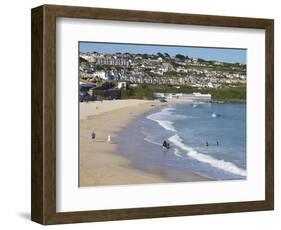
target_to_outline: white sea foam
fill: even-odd
[[[161,111],[164,112],[169,111],[173,111],[177,109],[171,105],[168,105],[168,106],[162,109]]]
[[[182,159],[182,154],[181,156],[179,149],[177,148],[174,149],[174,153],[177,157],[181,157]]]
[[[158,142],[150,135],[145,133],[145,135],[144,133],[145,137],[144,140],[150,143],[157,145],[162,146],[162,144]]]
[[[187,151],[186,152],[188,156],[201,162],[207,163],[216,168],[218,168],[231,173],[242,176],[246,176],[247,174],[245,170],[238,167],[234,164],[233,163],[222,160],[219,160],[212,157],[208,155],[203,154],[198,152],[192,148],[183,143],[183,141],[178,134],[175,135],[169,138],[169,142],[170,141],[179,148],[185,151]]]
[[[173,132],[177,132],[177,131],[173,125],[173,122],[169,121],[165,121],[155,120],[159,125],[165,129]]]
[[[187,116],[173,113],[174,109],[175,110],[177,109],[173,107],[169,105],[170,106],[168,106],[164,108],[159,112],[154,113],[148,116],[147,115],[147,119],[151,120],[159,124],[160,126],[169,131],[176,132],[178,132],[177,131],[173,124],[174,124],[173,120],[179,120],[187,118],[185,117]]]

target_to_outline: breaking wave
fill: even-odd
[[[182,150],[186,152],[186,155],[201,162],[206,163],[214,167],[228,172],[234,174],[242,176],[247,176],[247,174],[245,170],[238,167],[234,164],[223,160],[219,160],[212,157],[198,152],[194,149],[193,148],[186,145],[180,137],[178,134],[175,135],[169,138],[169,141]],[[175,149],[175,155],[179,156],[179,151]],[[180,157],[182,157],[181,154]]]
[[[147,119],[151,120],[159,124],[160,126],[169,131],[176,132],[177,132],[176,127],[175,129],[173,120],[178,120],[185,119],[187,116],[173,113],[174,110],[177,110],[173,107],[169,106],[165,108],[164,108],[159,112],[154,113],[147,116]]]

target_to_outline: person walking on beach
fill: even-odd
[[[217,146],[219,146],[219,142],[217,140],[216,144],[217,142]]]
[[[92,139],[94,140],[96,137],[96,135],[94,131],[93,131],[91,135]]]
[[[206,147],[210,146],[209,145],[207,140],[206,143]]]

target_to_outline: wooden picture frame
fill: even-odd
[[[31,220],[43,224],[58,224],[99,221],[165,217],[206,214],[269,210],[274,209],[274,85],[274,20],[266,19],[231,17],[187,14],[123,10],[96,8],[49,5],[45,5],[32,9],[32,123],[32,156],[31,161],[32,165],[31,210]],[[266,40],[265,49],[266,102],[266,133],[265,174],[266,180],[265,185],[265,200],[261,201],[238,202],[224,203],[156,207],[140,208],[118,209],[94,211],[62,212],[56,212],[56,21],[57,17],[111,20],[118,20],[136,22],[163,23],[227,27],[265,29]]]

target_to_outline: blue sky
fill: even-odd
[[[232,63],[239,63],[246,64],[246,55],[247,49],[213,48],[196,47],[178,46],[154,45],[131,44],[109,43],[85,42],[80,42],[79,45],[80,52],[88,52],[95,51],[101,53],[114,53],[118,52],[125,53],[125,52],[132,53],[140,53],[155,54],[158,52],[167,53],[171,56],[175,56],[176,54],[180,54],[191,57],[196,58],[202,58],[206,60],[214,60]]]

